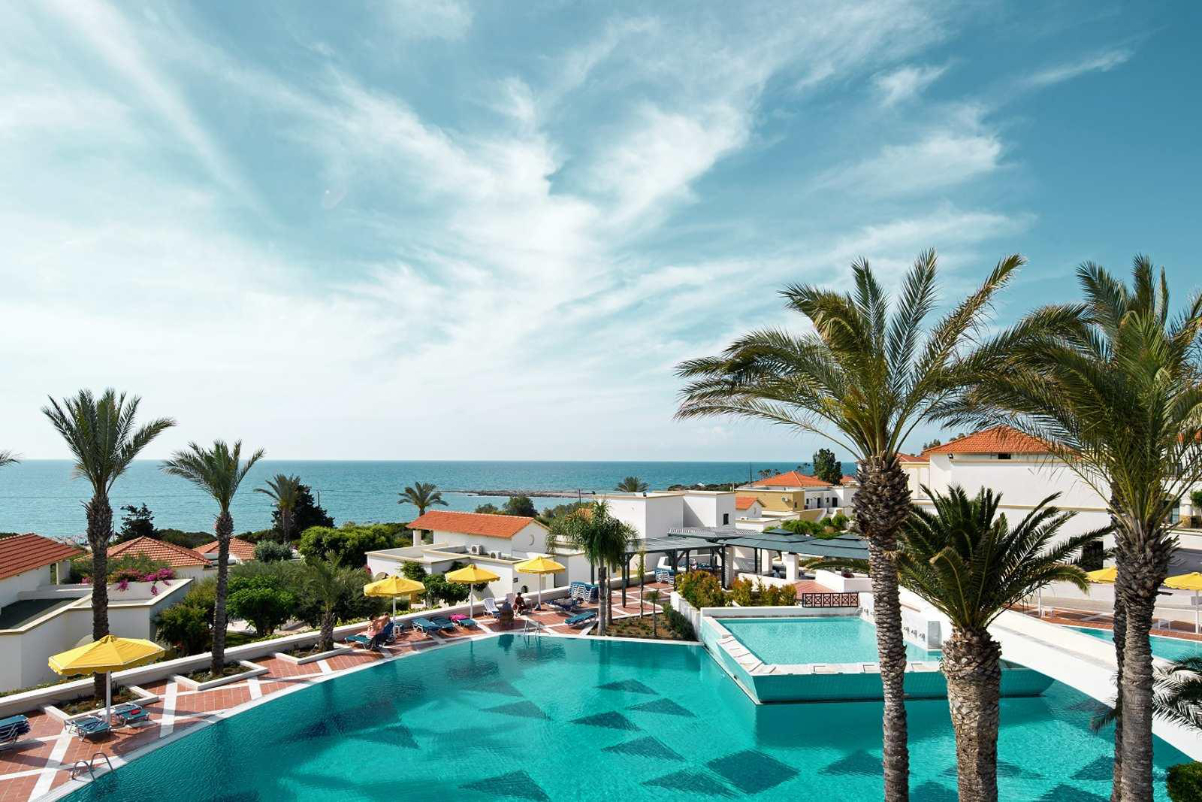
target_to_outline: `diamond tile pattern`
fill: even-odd
[[[1113,779],[1114,763],[1113,758],[1104,756],[1096,759],[1082,768],[1072,775],[1073,779],[1084,780],[1109,781]]]
[[[627,710],[651,713],[665,714],[686,717],[695,717],[694,713],[671,699],[665,698],[661,698],[652,701],[641,703],[628,707]]]
[[[707,762],[707,766],[716,773],[722,776],[732,785],[745,793],[752,794],[769,789],[794,778],[799,773],[796,769],[764,753],[754,750],[746,750]]]
[[[649,736],[623,743],[605,747],[603,751],[618,753],[663,760],[685,760],[682,756],[656,738]]]
[[[645,684],[635,679],[630,679],[626,680],[611,682],[597,687],[604,690],[623,691],[651,695],[658,695],[656,691]]]
[[[707,774],[696,771],[683,770],[646,781],[642,785],[659,787],[696,794],[710,796],[730,797],[734,796],[732,791]]]
[[[858,750],[828,765],[821,770],[821,774],[832,774],[836,775],[845,774],[883,776],[882,759],[864,750]]]
[[[636,731],[642,729],[619,712],[607,712],[572,720],[572,723],[621,730]]]
[[[1108,802],[1109,797],[1091,793],[1060,783],[1038,799],[1038,802]]]
[[[958,794],[955,790],[939,784],[933,781],[929,781],[912,789],[911,796],[912,802],[958,802]]]
[[[537,802],[549,802],[550,798],[534,781],[526,771],[517,771],[461,785],[460,788],[481,792],[491,797],[499,796],[529,800]]]
[[[485,712],[491,712],[505,715],[538,719],[548,719],[547,715],[538,707],[533,702],[527,701],[513,703],[494,707],[485,708]]]

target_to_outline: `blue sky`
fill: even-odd
[[[106,4],[85,0],[0,5],[1,259],[4,446],[31,458],[66,456],[38,411],[46,396],[111,385],[142,395],[145,415],[174,415],[181,425],[155,445],[157,457],[191,439],[240,438],[278,458],[806,460],[819,442],[763,425],[724,420],[674,422],[678,360],[715,351],[752,326],[803,324],[783,309],[776,291],[790,281],[845,284],[852,259],[865,255],[891,284],[923,247],[940,249],[945,298],[960,296],[1006,253],[1023,252],[1031,262],[997,309],[1002,324],[1036,303],[1074,298],[1073,267],[1089,258],[1124,273],[1138,251],[1167,266],[1179,298],[1198,284],[1196,261],[1202,106],[1196,38],[1202,11],[1196,4],[1047,3],[1032,15],[1012,4],[981,2],[640,3],[488,2]]]

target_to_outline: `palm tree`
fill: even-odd
[[[999,646],[987,628],[1007,607],[1054,581],[1068,581],[1087,591],[1089,583],[1082,569],[1068,563],[1085,544],[1101,537],[1105,530],[1057,540],[1058,531],[1074,514],[1048,506],[1057,496],[1046,498],[1013,527],[996,511],[1002,497],[985,488],[971,499],[960,486],[952,486],[946,495],[927,491],[935,508],[934,514],[917,507],[903,528],[896,559],[901,584],[920,596],[949,618],[953,632],[942,644],[942,669],[947,681],[949,705],[956,739],[959,798],[963,802],[997,799],[997,747],[1001,667]]]
[[[418,508],[418,518],[425,513],[429,507],[437,505],[448,506],[446,501],[442,497],[441,492],[436,489],[436,485],[432,483],[415,482],[413,486],[406,486],[403,493],[399,493],[400,498],[398,504],[412,504]]]
[[[305,570],[306,585],[310,593],[318,600],[321,609],[319,651],[328,651],[334,648],[334,630],[338,609],[341,604],[361,591],[364,576],[362,571],[340,566],[335,559],[328,558],[306,561]]]
[[[1193,296],[1182,313],[1170,319],[1168,287],[1163,269],[1158,277],[1146,256],[1135,258],[1131,288],[1096,264],[1084,263],[1076,272],[1086,300],[1080,306],[1050,306],[1032,312],[1019,324],[1040,332],[1015,343],[1006,367],[983,374],[976,386],[946,410],[947,419],[973,423],[1005,423],[1043,441],[1056,459],[1108,502],[1116,540],[1116,654],[1119,670],[1117,699],[1122,713],[1116,727],[1115,797],[1131,802],[1152,800],[1152,733],[1154,677],[1148,636],[1158,589],[1166,577],[1174,544],[1172,513],[1187,490],[1202,479],[1202,367],[1199,363],[1202,296]]]
[[[294,514],[301,495],[301,481],[299,476],[278,474],[273,479],[266,480],[266,487],[255,488],[255,492],[266,494],[273,500],[278,511],[282,538],[285,543],[291,542],[294,524]]]
[[[612,597],[609,584],[609,570],[619,568],[624,561],[630,543],[637,538],[637,532],[627,524],[613,517],[605,501],[595,501],[589,506],[558,520],[559,533],[577,548],[581,550],[593,565],[598,566],[598,581],[602,595],[598,618],[598,634],[603,635],[612,616]]]
[[[1157,718],[1173,722],[1192,729],[1202,731],[1202,656],[1191,656],[1172,662],[1166,667],[1154,665],[1153,715]],[[1096,732],[1119,719],[1119,710],[1117,706],[1094,717],[1090,727]]]
[[[812,321],[814,333],[797,335],[776,328],[752,332],[733,342],[722,355],[687,361],[678,366],[679,376],[689,379],[677,417],[731,415],[766,420],[823,437],[852,454],[859,465],[859,489],[853,501],[857,526],[868,542],[884,703],[883,721],[885,798],[893,802],[908,800],[908,745],[903,683],[906,659],[897,586],[897,572],[890,555],[896,550],[897,534],[910,512],[910,491],[896,456],[908,435],[947,395],[996,355],[963,352],[984,319],[992,298],[1024,260],[1015,254],[1000,261],[979,289],[954,308],[924,337],[923,323],[935,304],[936,253],[929,250],[919,256],[906,277],[891,315],[890,302],[864,259],[853,264],[854,294],[843,294],[809,285],[792,285],[782,292],[790,307]]]
[[[19,463],[18,457],[13,452],[6,450],[0,450],[0,468],[11,464]]]
[[[210,672],[213,678],[220,676],[225,664],[224,655],[227,623],[226,604],[229,547],[234,527],[230,506],[242,480],[264,453],[262,449],[256,450],[245,462],[241,458],[241,441],[236,441],[231,449],[223,440],[216,440],[211,448],[202,447],[193,442],[184,450],[175,452],[163,465],[163,470],[169,474],[187,479],[210,495],[218,504],[220,510],[214,526],[218,542],[218,554]]]
[[[623,492],[638,493],[646,492],[648,488],[648,484],[640,479],[636,476],[628,476],[615,486],[615,490]]]
[[[53,399],[41,410],[66,442],[75,459],[74,475],[86,478],[92,487],[92,496],[85,506],[88,544],[92,554],[93,576],[92,595],[93,639],[98,640],[109,634],[107,578],[107,547],[113,536],[112,513],[109,495],[113,485],[146,446],[175,422],[168,418],[156,419],[136,428],[136,413],[141,399],[106,389],[98,399],[88,390],[80,390],[76,396],[64,398],[61,404]],[[94,688],[95,698],[103,698],[105,693],[105,676],[96,675]]]

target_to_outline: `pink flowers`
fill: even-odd
[[[110,577],[110,582],[114,583],[119,591],[127,590],[131,582],[151,583],[150,591],[152,595],[158,595],[157,582],[169,584],[169,580],[176,578],[174,570],[168,566],[148,573],[132,568],[125,568],[113,573]]]

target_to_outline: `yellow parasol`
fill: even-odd
[[[421,583],[401,576],[392,576],[364,585],[364,595],[370,597],[392,597],[392,616],[396,616],[396,598],[400,596],[411,596],[415,594],[425,592],[425,586]]]
[[[1088,572],[1086,574],[1089,581],[1095,583],[1115,583],[1117,576],[1117,568],[1113,566],[1104,568]]]
[[[121,638],[109,634],[97,641],[51,656],[48,661],[49,667],[57,673],[66,676],[102,673],[106,675],[106,706],[104,722],[108,723],[111,709],[111,672],[140,666],[154,661],[165,654],[165,650],[157,644],[146,640]]]
[[[475,565],[471,564],[464,568],[447,573],[444,578],[448,581],[472,586],[479,584],[495,581],[500,579],[499,575]],[[469,618],[474,613],[474,588],[469,587]]]
[[[1195,612],[1195,633],[1198,634],[1202,630],[1199,612],[1199,591],[1202,591],[1202,573],[1195,572],[1169,577],[1164,584],[1168,587],[1175,589],[1192,590],[1194,594],[1193,600]]]
[[[519,563],[514,566],[517,571],[539,575],[538,598],[536,608],[541,607],[542,575],[562,572],[566,567],[546,556],[539,556]]]

